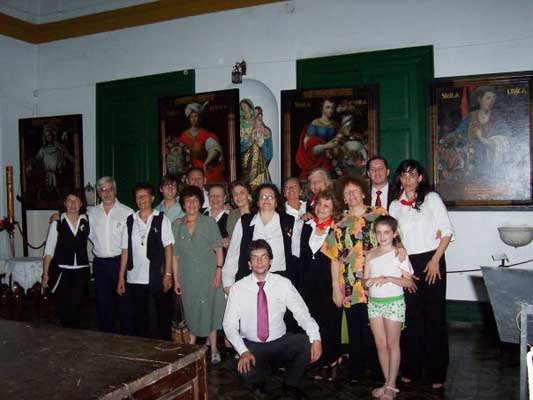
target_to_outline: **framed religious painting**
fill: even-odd
[[[69,190],[76,189],[83,190],[84,181],[83,174],[82,114],[61,116],[44,117],[19,119],[19,134],[21,185],[23,196],[23,208],[27,210],[57,210],[64,196]]]
[[[533,72],[521,73],[444,78],[434,80],[430,85],[430,107],[429,111],[431,172],[436,188],[447,205],[458,209],[489,208],[514,208],[532,205],[532,174],[531,170],[532,128],[531,124],[532,110],[531,88]]]
[[[220,183],[224,184],[237,178],[238,173],[237,167],[240,163],[238,147],[239,95],[238,88],[229,90],[203,93],[191,95],[163,98],[159,99],[159,109],[161,157],[162,162],[161,169],[163,175],[172,174],[182,179],[187,170],[193,167],[203,168],[207,180],[207,184]]]
[[[302,181],[306,181],[309,173],[315,168],[324,168],[334,180],[345,175],[366,176],[366,160],[377,154],[378,132],[378,87],[373,85],[360,87],[298,90],[281,91],[282,111],[282,132],[281,136],[282,164],[282,180],[295,175]]]

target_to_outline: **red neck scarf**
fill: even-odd
[[[319,221],[317,217],[315,216],[313,219],[316,225],[316,228],[323,231],[327,229],[326,228],[330,227],[333,221],[333,218],[329,218],[324,221],[321,223],[319,223]]]
[[[417,198],[416,193],[412,200],[409,200],[401,199],[400,202],[402,205],[414,208],[416,208],[416,202]],[[402,192],[400,196],[401,197],[403,196],[404,192]]]

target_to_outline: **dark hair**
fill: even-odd
[[[223,184],[213,183],[215,184],[211,184],[207,191],[209,195],[211,189],[215,188],[219,188],[223,190],[224,196],[227,196],[226,189],[224,185]]]
[[[67,191],[62,198],[62,202],[59,205],[58,210],[61,212],[66,212],[66,210],[65,203],[67,198],[71,195],[76,197],[80,199],[81,203],[81,206],[79,212],[80,215],[86,213],[86,204],[87,204],[84,190],[77,188],[75,188]]]
[[[292,176],[288,178],[283,182],[283,189],[287,183],[291,181],[296,181],[301,189],[302,187],[301,183],[299,178],[295,176]]]
[[[393,217],[389,215],[382,215],[375,219],[372,225],[372,229],[375,235],[376,229],[378,225],[385,225],[390,227],[394,234],[398,232],[398,221]],[[399,237],[395,237],[393,240],[393,245],[395,246],[397,245],[399,241]]]
[[[341,216],[342,211],[342,207],[339,202],[336,196],[334,191],[332,189],[328,189],[317,193],[315,200],[315,204],[314,209],[318,205],[319,200],[332,200],[333,206],[333,211],[332,216],[335,221]],[[316,217],[315,209],[311,211]]]
[[[267,188],[273,190],[275,195],[276,205],[276,210],[279,214],[284,212],[283,198],[277,186],[271,183],[263,183],[256,188],[254,192],[254,202],[253,204],[254,212],[258,212],[258,205],[259,197],[261,190]]]
[[[379,156],[375,156],[368,159],[368,161],[366,163],[366,171],[368,172],[370,168],[370,165],[372,161],[379,160],[383,161],[384,165],[385,165],[386,169],[389,169],[388,163],[386,159],[383,157]]]
[[[271,247],[266,240],[262,239],[258,239],[252,241],[249,246],[249,252],[248,250],[249,258],[248,258],[250,262],[251,258],[251,255],[252,251],[259,250],[266,250],[270,260],[274,259],[273,258],[273,252]]]
[[[192,172],[197,171],[201,173],[205,178],[205,172],[202,168],[198,167],[191,167],[186,171],[185,176],[188,177],[188,175]]]
[[[179,203],[183,210],[185,210],[185,200],[186,198],[195,197],[199,200],[200,205],[200,209],[201,208],[205,201],[203,191],[199,188],[196,186],[188,185],[184,187],[184,188],[181,192],[179,198]]]
[[[229,187],[230,201],[231,205],[235,208],[237,207],[234,201],[233,196],[233,190],[237,187],[243,187],[247,191],[249,196],[251,193],[251,189],[249,185],[245,182],[240,180],[235,180],[230,183]]]
[[[412,159],[408,159],[401,162],[394,174],[392,184],[392,199],[399,199],[403,191],[403,188],[401,184],[400,177],[402,173],[407,172],[416,171],[422,178],[417,187],[417,196],[415,204],[415,209],[417,209],[422,205],[427,194],[432,191],[428,176],[424,168],[417,160]]]
[[[178,186],[178,182],[179,182],[178,178],[174,175],[169,174],[162,177],[160,185],[160,187],[167,185],[171,185],[175,184],[177,188]]]
[[[350,184],[357,186],[360,188],[365,198],[369,198],[368,191],[368,185],[363,180],[356,177],[350,175],[346,175],[338,179],[336,183],[336,191],[337,199],[340,204],[345,204],[344,197],[344,191],[346,187]]]
[[[374,232],[376,231],[376,227],[381,224],[382,225],[386,225],[390,227],[393,231],[393,232],[397,232],[398,228],[398,221],[393,217],[389,215],[383,215],[376,218],[373,223],[373,228],[372,228]]]
[[[133,193],[134,197],[138,191],[144,190],[148,191],[151,196],[155,196],[155,190],[153,186],[149,183],[147,182],[142,182],[136,184],[133,189]]]

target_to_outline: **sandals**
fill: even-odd
[[[212,351],[211,356],[211,364],[216,365],[220,364],[221,362],[221,356],[219,352],[218,352],[213,353]]]
[[[383,393],[380,398],[380,400],[394,400],[396,397],[397,393],[399,393],[399,389],[390,386],[386,386],[384,389]]]
[[[382,397],[385,391],[386,387],[387,386],[381,386],[383,387],[379,387],[372,390],[371,394],[373,398],[381,398],[381,395]]]

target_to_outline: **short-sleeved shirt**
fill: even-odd
[[[167,209],[164,204],[164,200],[160,204],[155,207],[155,209],[159,211],[164,212],[166,216],[167,216],[171,223],[174,223],[176,219],[181,218],[185,215],[184,211],[183,211],[181,206],[178,201],[171,207]]]
[[[147,239],[154,216],[159,215],[160,211],[153,210],[146,223],[139,217],[138,211],[133,214],[133,223],[131,236],[133,265],[133,269],[127,272],[127,282],[133,284],[149,284],[149,270],[150,262],[147,256]],[[164,214],[161,229],[161,239],[163,247],[174,244],[174,238],[170,221]],[[128,249],[128,229],[124,229],[122,240],[122,249]]]
[[[340,275],[339,280],[344,297],[343,306],[349,308],[355,304],[368,302],[367,300],[362,283],[364,265],[365,261],[365,252],[377,246],[377,241],[374,233],[372,229],[372,225],[376,218],[382,215],[387,215],[387,211],[383,208],[378,208],[368,207],[365,213],[361,217],[347,216],[336,225],[336,228],[331,230],[322,247],[321,251],[329,258],[340,263]]]
[[[366,266],[369,270],[369,274],[370,278],[374,278],[382,276],[401,278],[406,273],[412,275],[414,272],[407,256],[402,262],[398,258],[394,249],[388,252],[367,260]],[[394,297],[403,295],[403,288],[395,283],[389,282],[377,287],[372,285],[369,289],[369,297],[381,298]]]

